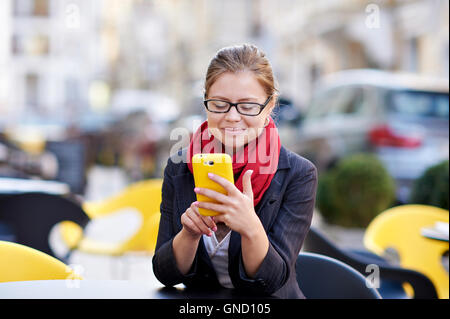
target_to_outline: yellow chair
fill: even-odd
[[[397,207],[391,208],[383,212],[372,221],[366,230],[364,237],[364,244],[366,248],[379,255],[383,255],[388,248],[394,248],[398,254],[400,263],[402,267],[412,269],[420,272],[427,276],[435,285],[439,298],[449,298],[449,276],[442,264],[442,255],[449,250],[449,243],[427,238],[421,234],[422,228],[427,227],[433,227],[436,222],[449,222],[449,211],[435,207],[423,205],[403,205]],[[411,293],[407,287],[407,292]]]
[[[82,277],[78,275],[69,267],[62,262],[55,258],[42,252],[32,248],[12,242],[0,241],[0,282],[23,281],[39,280],[74,279],[82,279]]]
[[[141,224],[139,229],[128,239],[118,243],[102,242],[85,237],[83,237],[82,229],[73,223],[67,222],[63,222],[61,226],[61,231],[63,239],[69,247],[88,253],[117,256],[122,255],[127,252],[136,252],[153,253],[155,248],[159,225],[162,181],[162,179],[152,179],[135,183],[129,186],[119,194],[103,201],[99,202],[87,202],[83,204],[83,208],[87,215],[93,220],[109,215],[128,208],[138,211],[141,215]]]

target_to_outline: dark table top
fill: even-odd
[[[131,281],[115,280],[44,280],[40,281],[24,281],[0,283],[0,299],[250,299],[253,297],[239,294],[234,290],[230,289],[224,289],[217,291],[201,291],[188,289],[181,285],[174,287],[165,287],[161,285],[148,284]]]

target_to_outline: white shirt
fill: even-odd
[[[211,260],[218,278],[219,283],[226,288],[234,288],[228,270],[228,250],[231,233],[230,230],[220,243],[218,242],[214,232],[212,232],[212,236],[210,237],[203,235],[203,239],[206,249]]]

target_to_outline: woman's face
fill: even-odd
[[[247,144],[258,137],[264,127],[266,119],[275,105],[273,98],[258,116],[248,116],[238,113],[236,108],[232,106],[228,113],[215,113],[207,111],[208,126],[211,133],[214,137],[218,139],[227,147],[233,147],[234,150]],[[233,103],[244,102],[255,102],[260,104],[264,104],[268,97],[263,88],[251,71],[243,71],[236,73],[226,72],[219,77],[211,86],[207,95],[206,99],[217,99]]]

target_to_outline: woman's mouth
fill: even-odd
[[[247,129],[239,128],[223,128],[224,133],[228,135],[238,135],[243,134],[247,132]]]

